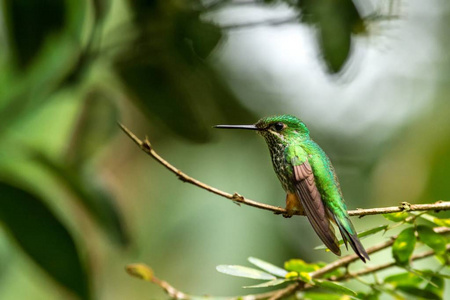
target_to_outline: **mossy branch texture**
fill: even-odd
[[[288,212],[283,208],[262,203],[247,198],[237,193],[228,193],[214,187],[208,185],[194,178],[189,176],[168,162],[155,151],[147,138],[144,140],[139,139],[135,134],[123,125],[119,123],[119,125],[124,132],[146,153],[178,177],[181,181],[189,183],[210,192],[232,201],[237,204],[251,206],[260,209],[274,212],[276,214],[284,214]],[[372,215],[393,213],[405,211],[437,211],[450,210],[450,201],[439,201],[432,204],[411,204],[403,201],[399,206],[350,210],[348,212],[350,216],[357,216],[362,217],[368,215]]]

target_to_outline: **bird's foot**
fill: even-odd
[[[282,214],[284,218],[290,218],[297,212],[294,210],[290,210],[286,209],[286,212]]]

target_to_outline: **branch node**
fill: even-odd
[[[362,211],[365,209],[361,208],[357,208],[354,210],[358,211]],[[366,215],[362,214],[357,217],[360,219],[364,217]]]
[[[241,206],[241,202],[244,202],[245,200],[243,196],[235,192],[232,196],[233,203],[234,203],[239,206]]]
[[[146,136],[145,139],[141,144],[141,148],[145,151],[148,152],[152,150],[152,147],[150,142]]]
[[[179,170],[178,170],[176,174],[176,175],[180,181],[185,182],[183,183],[188,182],[188,180],[183,173]]]
[[[407,212],[411,210],[411,204],[407,202],[401,202],[401,203],[399,207],[401,210]]]
[[[434,203],[437,205],[444,203],[444,201],[443,200],[439,200]],[[435,213],[439,213],[441,210],[442,209],[438,209],[434,210]]]

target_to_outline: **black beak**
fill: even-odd
[[[237,129],[254,130],[260,130],[260,128],[259,128],[254,125],[215,125],[214,128],[225,129]]]

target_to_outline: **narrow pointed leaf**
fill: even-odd
[[[412,269],[410,270],[419,276],[420,276],[423,278],[441,277],[443,278],[450,279],[450,275],[444,274],[439,272],[435,272],[430,270],[422,270]],[[429,282],[430,282],[428,279],[426,280]]]
[[[377,233],[381,231],[385,231],[388,229],[389,225],[382,225],[358,233],[358,237],[361,239]],[[327,248],[324,244],[317,246],[313,249],[317,250],[322,249],[327,249]],[[343,240],[342,239],[338,241],[339,245],[341,245],[343,244]]]
[[[450,218],[443,219],[437,218],[436,217],[434,221],[438,226],[449,227],[450,227]]]
[[[392,247],[392,253],[394,258],[398,264],[403,265],[407,265],[412,254],[414,250],[416,241],[415,232],[414,228],[410,227],[405,229],[399,234]]]
[[[401,211],[403,212],[391,213],[387,214],[383,214],[383,218],[384,217],[389,220],[395,222],[400,222],[405,220],[405,219],[410,215],[406,212]]]
[[[262,288],[276,286],[284,283],[288,281],[289,280],[283,279],[277,279],[269,281],[260,284],[248,286],[244,286],[243,288]]]
[[[306,292],[302,295],[304,296],[300,299],[309,300],[342,300],[346,298],[347,297],[348,299],[348,296],[343,296],[335,294],[326,293],[310,292]]]
[[[361,238],[367,237],[371,235],[375,234],[381,231],[384,231],[388,229],[389,225],[381,225],[358,233],[358,237]]]
[[[422,242],[434,250],[436,253],[441,254],[446,252],[446,238],[443,236],[437,233],[430,227],[423,225],[419,225],[418,227],[417,225],[417,230],[420,241]]]
[[[444,278],[443,278],[440,273],[439,275],[434,276],[429,280],[432,281],[425,286],[425,290],[434,294],[442,299],[444,291],[445,283]]]
[[[357,294],[356,292],[342,285],[338,284],[337,283],[325,280],[320,280],[314,279],[313,281],[315,285],[338,293],[352,296],[356,296]]]
[[[42,201],[42,200],[27,192],[5,183],[0,182],[0,222],[11,234],[21,249],[41,268],[57,282],[78,296],[82,299],[90,299],[88,279],[88,274],[78,252],[77,248],[73,239],[69,232]]]
[[[423,213],[417,215],[419,216],[419,217],[426,220],[431,222],[439,226],[448,227],[450,227],[450,219],[447,218],[447,219],[438,218],[429,214]]]
[[[390,284],[394,286],[405,285],[416,286],[423,282],[423,279],[418,276],[417,275],[410,272],[403,272],[405,273],[401,273],[389,276],[385,278],[384,277],[384,282]]]
[[[442,300],[442,298],[438,295],[437,295],[432,291],[427,290],[412,286],[398,286],[397,289],[407,294],[415,297],[416,298],[423,298],[429,300]]]
[[[216,267],[217,271],[218,271],[225,274],[234,276],[243,277],[261,280],[273,280],[277,279],[276,277],[265,272],[259,270],[237,265],[220,265]]]
[[[260,259],[252,257],[249,257],[248,259],[250,263],[251,263],[265,271],[266,271],[274,275],[284,278],[288,272],[285,270],[270,263],[264,261]]]

